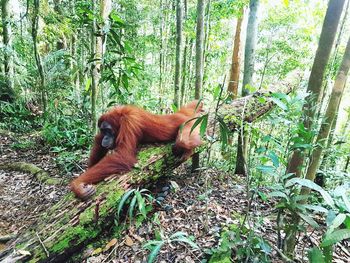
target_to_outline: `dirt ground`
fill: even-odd
[[[143,247],[144,243],[155,238],[155,233],[162,232],[165,239],[180,231],[189,235],[200,249],[195,249],[181,242],[167,243],[160,250],[156,262],[204,262],[208,257],[207,253],[212,247],[217,247],[222,229],[231,224],[239,224],[239,219],[232,218],[242,218],[247,208],[247,202],[244,178],[231,174],[209,169],[198,174],[190,174],[187,163],[174,172],[170,179],[164,182],[154,190],[154,194],[161,202],[155,208],[150,217],[157,215],[157,219],[145,221],[138,227],[132,225],[118,240],[112,239],[106,242],[108,248],[103,252],[104,246],[86,249],[87,262],[146,262],[150,252]],[[34,164],[48,173],[50,177],[58,179],[59,183],[54,185],[40,183],[34,175],[17,171],[0,170],[0,236],[14,235],[23,231],[29,226],[40,220],[40,213],[55,203],[68,192],[67,184],[73,175],[63,175],[54,162],[55,155],[49,152],[48,148],[43,146],[38,136],[29,136],[20,139],[34,142],[31,147],[23,149],[18,146],[18,141],[6,135],[1,135],[0,142],[0,164],[19,161]],[[275,220],[276,214],[273,210],[273,202],[264,202],[257,196],[252,202],[250,212],[251,217],[247,222],[255,231],[259,235],[272,245],[277,243]],[[305,254],[308,248],[319,243],[321,233],[309,230],[300,235],[298,240],[297,257],[298,262],[307,262],[300,255]],[[350,242],[345,241],[335,247],[334,262],[350,262]],[[271,262],[282,262],[276,249],[272,247],[269,257]],[[0,244],[0,250],[6,247],[6,244]],[[80,166],[84,168],[85,159]],[[167,189],[173,184],[172,191]],[[80,174],[79,168],[74,174]]]

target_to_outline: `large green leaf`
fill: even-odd
[[[321,247],[326,247],[332,245],[345,239],[349,239],[350,237],[350,229],[340,229],[342,230],[337,230],[326,236],[321,244]]]
[[[288,187],[289,187],[295,184],[298,184],[302,186],[307,187],[320,193],[324,199],[327,204],[333,207],[334,206],[334,202],[331,196],[321,187],[310,180],[306,179],[298,178],[293,178],[287,181],[285,186]]]
[[[298,214],[304,221],[310,225],[315,228],[319,228],[319,226],[317,222],[311,217],[302,213],[298,213]]]
[[[158,241],[159,243],[153,247],[147,261],[149,263],[153,263],[155,260],[160,250],[164,243],[163,241]]]
[[[335,229],[339,227],[345,220],[346,219],[346,215],[344,214],[338,214],[334,219],[329,227],[326,235],[332,233],[334,230]]]
[[[135,190],[136,189],[131,189],[131,190],[125,193],[124,194],[121,199],[118,205],[117,212],[118,218],[120,215],[121,209],[122,209],[126,201]]]
[[[322,252],[319,248],[315,247],[314,247],[308,251],[308,258],[310,263],[323,263],[325,262],[324,259]]]

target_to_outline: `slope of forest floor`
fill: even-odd
[[[157,220],[149,220],[142,223],[140,227],[131,226],[122,234],[122,238],[109,242],[105,242],[111,246],[103,253],[104,247],[85,250],[85,254],[90,255],[87,262],[147,262],[147,258],[150,252],[143,247],[144,243],[155,238],[155,233],[162,231],[164,238],[178,232],[186,232],[200,248],[200,251],[182,243],[165,244],[160,251],[156,262],[199,262],[208,257],[207,252],[212,248],[217,247],[222,229],[229,225],[238,224],[246,212],[247,204],[245,181],[243,177],[210,169],[199,174],[190,174],[187,163],[176,170],[170,180],[180,187],[175,191],[171,191],[149,217],[153,219],[156,211],[158,215]],[[24,172],[0,170],[0,236],[21,232],[40,218],[40,213],[58,201],[68,190],[67,184],[70,179],[66,176],[62,176],[54,161],[55,155],[49,152],[48,148],[43,146],[39,136],[26,136],[20,139],[31,143],[32,147],[22,147],[18,140],[13,139],[10,135],[0,135],[0,163],[21,162],[31,163],[46,171],[51,178],[56,178],[59,184],[47,184],[39,182],[35,176]],[[276,244],[277,239],[275,222],[276,214],[273,210],[273,202],[264,202],[256,196],[251,204],[250,217],[255,219],[247,221],[254,230],[256,234],[262,237],[270,244]],[[298,240],[297,259],[301,262],[307,262],[300,257],[310,247],[318,244],[322,233],[310,231],[300,235]],[[334,262],[350,262],[349,241],[344,241],[335,248]],[[282,262],[276,250],[272,247],[270,257],[271,262]],[[163,185],[170,185],[168,180]],[[0,251],[5,246],[1,244]],[[90,256],[93,251],[96,255]],[[260,190],[267,193],[266,189]]]

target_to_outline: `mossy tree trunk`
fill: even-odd
[[[133,171],[123,175],[112,176],[96,186],[96,193],[93,198],[85,202],[80,202],[70,193],[40,217],[36,224],[13,240],[6,250],[0,253],[0,261],[11,262],[31,261],[36,262],[64,262],[89,244],[97,240],[104,234],[108,233],[115,223],[114,219],[118,203],[125,192],[136,186],[143,186],[171,173],[174,168],[181,164],[180,160],[172,155],[171,144],[158,146],[146,146],[141,149],[138,155],[138,162]],[[230,104],[222,106],[219,113],[226,118],[229,129],[236,129],[241,121],[252,122],[267,112],[273,107],[273,103],[266,97],[266,103],[259,102],[260,95],[255,94],[235,100]],[[210,119],[209,126],[213,125],[214,121]],[[17,251],[22,251],[18,255]],[[30,252],[25,255],[25,251]],[[245,114],[242,114],[243,109]]]

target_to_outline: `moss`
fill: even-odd
[[[44,183],[48,185],[56,185],[60,184],[60,180],[56,178],[48,178],[44,181],[41,181]]]
[[[90,207],[89,207],[82,212],[79,216],[80,224],[82,225],[91,223],[93,221],[95,213],[95,205]]]
[[[47,258],[47,257],[43,249],[42,248],[41,246],[40,248],[36,249],[33,253],[35,256],[35,258],[31,258],[28,262],[33,263],[39,262],[40,261],[46,258]]]
[[[63,236],[61,236],[60,240],[53,245],[50,249],[50,252],[59,253],[63,251],[69,247],[71,242],[76,242],[81,243],[89,239],[95,238],[100,232],[100,228],[99,228],[95,226],[91,227],[85,227],[81,225],[78,225],[78,226],[70,228],[66,230]]]
[[[17,243],[15,246],[16,249],[19,250],[24,248],[25,244],[23,243]]]

